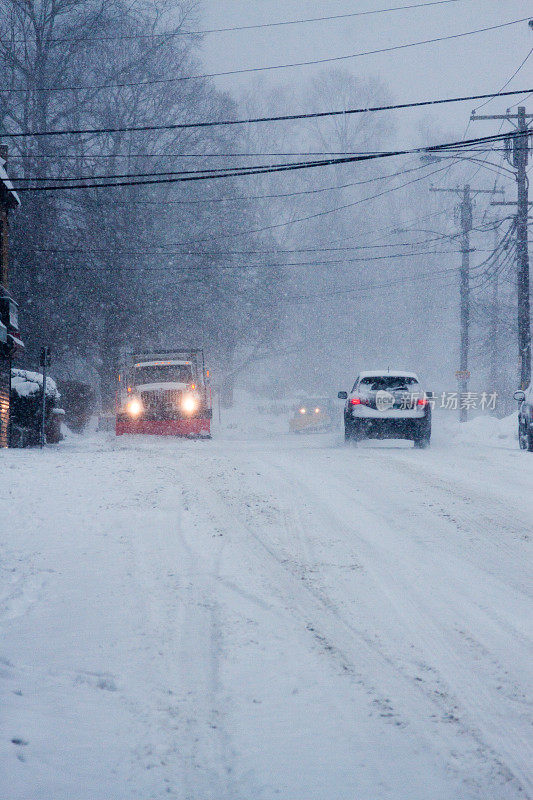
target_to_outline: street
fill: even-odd
[[[1,759],[0,796],[14,800],[145,800],[158,798],[329,800],[502,800],[533,797],[530,686],[531,653],[530,556],[533,510],[533,457],[509,443],[453,444],[437,433],[431,450],[417,451],[407,442],[370,442],[356,448],[344,447],[339,432],[298,436],[260,429],[250,435],[235,427],[205,442],[98,434],[70,438],[54,450],[0,452],[3,473],[0,501],[9,509],[2,542],[0,614]]]

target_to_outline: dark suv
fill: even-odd
[[[425,448],[429,446],[431,435],[431,408],[433,397],[432,393],[423,391],[416,373],[402,371],[371,371],[359,372],[351,392],[338,392],[338,398],[346,400],[344,412],[345,440],[353,443],[369,438],[394,438],[413,439],[415,448]]]
[[[518,414],[518,435],[520,448],[533,453],[533,384],[525,390],[519,390],[514,393],[514,398],[520,403]]]

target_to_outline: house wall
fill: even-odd
[[[0,284],[7,288],[8,288],[8,213],[6,209],[0,205]]]
[[[9,412],[10,385],[11,375],[11,360],[0,352],[0,447],[8,447]]]

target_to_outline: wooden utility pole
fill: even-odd
[[[529,211],[527,169],[529,145],[529,138],[533,131],[528,126],[528,120],[533,119],[533,115],[527,114],[525,107],[519,106],[516,114],[507,113],[503,115],[471,115],[471,121],[486,120],[504,120],[512,123],[517,130],[512,137],[512,147],[507,147],[507,159],[516,172],[517,190],[516,234],[517,240],[517,305],[519,368],[520,387],[524,389],[529,386],[531,379],[531,332],[530,287],[528,240],[528,209]]]
[[[468,414],[466,403],[461,402],[462,397],[468,393],[468,383],[470,376],[468,360],[469,349],[470,307],[470,232],[473,226],[473,213],[472,192],[494,195],[495,190],[478,189],[472,190],[471,185],[467,184],[463,188],[449,189],[443,189],[431,187],[429,191],[459,194],[462,198],[459,208],[459,214],[461,230],[461,244],[462,262],[460,274],[460,350],[459,369],[456,374],[458,379],[460,397],[459,408],[459,420],[466,423]]]
[[[40,364],[42,368],[42,382],[41,409],[40,432],[39,440],[41,450],[44,446],[46,441],[46,435],[45,431],[46,427],[46,400],[47,378],[47,371],[51,361],[51,355],[49,346],[41,347]]]
[[[499,299],[499,278],[497,264],[492,281],[492,290],[490,320],[490,357],[489,392],[495,392],[499,390],[499,368],[498,370],[499,358],[500,318]],[[498,220],[494,220],[494,252],[497,253],[499,246],[499,235],[497,225]]]

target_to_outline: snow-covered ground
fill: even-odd
[[[532,663],[530,541],[533,530],[533,455],[518,451],[511,422],[474,421],[462,429],[435,419],[434,447],[415,452],[410,443],[382,442],[346,449],[339,433],[290,436],[285,421],[248,417],[242,411],[226,417],[212,441],[176,441],[146,437],[118,439],[107,433],[69,438],[55,449],[1,452],[0,516],[2,556],[0,564],[0,797],[12,800],[274,800],[515,800],[533,796],[530,687]]]

